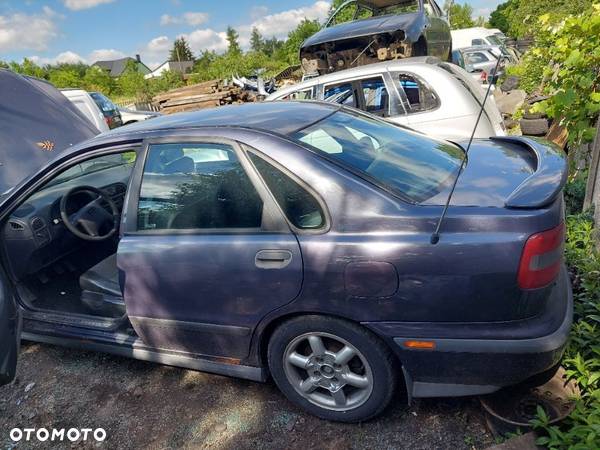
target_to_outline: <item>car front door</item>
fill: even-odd
[[[9,383],[14,379],[19,349],[20,335],[20,320],[19,311],[16,306],[15,298],[9,285],[3,269],[0,269],[0,386]]]
[[[434,0],[423,0],[425,14],[426,14],[429,20],[430,24],[426,31],[427,44],[429,49],[428,54],[431,55],[436,56],[445,61],[450,60],[451,43],[450,28],[447,21],[445,19],[441,10]]]
[[[303,277],[302,260],[299,245],[272,197],[242,150],[236,143],[218,140],[199,141],[178,139],[147,142],[144,164],[136,166],[133,183],[140,187],[130,190],[139,193],[138,198],[130,198],[127,207],[127,224],[118,249],[118,261],[127,313],[134,328],[145,343],[153,347],[238,359],[247,357],[252,330],[267,313],[293,300],[299,293]]]

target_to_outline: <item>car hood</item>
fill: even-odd
[[[302,49],[315,45],[345,39],[349,39],[369,35],[400,30],[408,30],[418,23],[422,13],[416,12],[399,15],[392,15],[382,16],[348,22],[323,29],[306,40],[302,45]]]
[[[38,170],[48,161],[67,148],[94,136],[100,133],[79,111],[68,99],[49,83],[42,80],[17,74],[7,70],[0,70],[0,90],[2,97],[0,104],[0,193],[4,193]]]

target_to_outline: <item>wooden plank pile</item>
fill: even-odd
[[[254,101],[254,96],[250,93],[245,91],[234,85],[226,85],[222,80],[213,80],[205,82],[174,89],[158,95],[153,98],[153,102],[159,107],[161,112],[165,114],[209,108],[215,107],[228,104],[234,104]]]

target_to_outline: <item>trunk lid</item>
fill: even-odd
[[[95,136],[99,132],[77,109],[71,102],[49,83],[42,80],[17,74],[7,70],[0,69],[0,92],[2,92],[2,101],[0,105],[0,193],[4,193],[41,168],[44,164],[66,148]]]
[[[563,151],[557,146],[541,139],[515,136],[511,137],[495,137],[488,140],[473,140],[467,162],[459,178],[450,204],[454,206],[472,206],[518,208],[541,208],[553,202],[561,192],[567,180],[567,162]],[[422,203],[426,205],[443,205],[450,193],[451,183],[433,197]],[[461,142],[461,147],[466,148],[468,142]]]

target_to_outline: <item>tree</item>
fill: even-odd
[[[252,30],[250,40],[250,46],[251,50],[255,52],[259,52],[263,51],[264,43],[263,37],[259,31],[256,27],[253,27]]]
[[[317,20],[312,20],[304,19],[297,27],[288,34],[287,40],[284,45],[284,56],[286,60],[290,65],[299,63],[299,50],[303,42],[308,38],[320,30],[321,26]]]
[[[170,52],[169,61],[194,61],[193,53],[188,43],[184,37],[180,37],[175,40],[172,50]]]
[[[115,89],[115,82],[108,72],[96,66],[89,66],[86,71],[83,78],[83,83],[86,89],[92,91],[98,91],[108,96],[108,95],[112,94]]]
[[[460,5],[461,4],[452,3],[449,7],[448,11],[450,22],[451,29],[460,29],[467,28],[475,26],[475,22],[472,18],[473,10],[472,6],[467,3]]]
[[[282,49],[284,45],[284,42],[274,37],[264,40],[263,53],[269,56],[273,56],[279,53]]]
[[[58,69],[52,71],[49,75],[49,80],[55,87],[60,88],[82,88],[83,82],[80,76],[76,71],[67,69]]]
[[[509,34],[509,22],[508,13],[513,4],[519,0],[509,0],[506,2],[498,5],[496,9],[491,12],[490,17],[488,22],[490,27],[500,29],[504,34]]]
[[[236,30],[229,25],[226,32],[226,38],[228,42],[228,48],[227,53],[230,55],[241,55],[241,49],[238,41],[239,39],[239,35]]]
[[[132,60],[129,60],[124,71],[118,79],[118,86],[122,94],[128,96],[135,96],[137,100],[144,101],[149,100],[149,92],[147,80],[144,78],[144,74],[140,72],[136,62]]]

